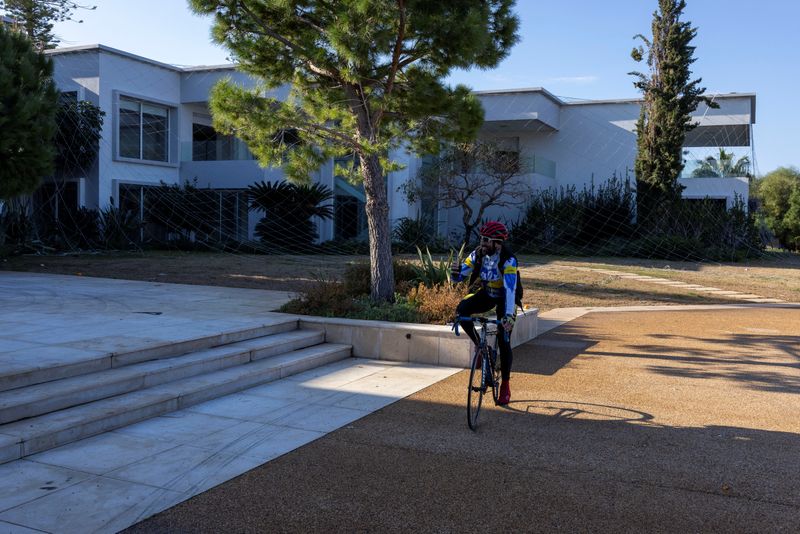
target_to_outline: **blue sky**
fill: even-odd
[[[684,18],[698,28],[693,71],[710,93],[755,92],[757,96],[756,124],[754,128],[756,171],[761,175],[781,166],[800,166],[800,33],[796,27],[800,18],[800,3],[796,0],[688,0]],[[521,40],[506,60],[495,70],[458,72],[451,76],[451,82],[465,84],[477,90],[531,87],[544,87],[558,96],[586,99],[630,98],[638,95],[627,72],[647,66],[636,64],[629,56],[637,32],[649,36],[652,14],[657,6],[657,0],[565,0],[561,2],[534,0],[517,0],[517,12],[521,19]],[[78,14],[85,23],[65,22],[57,24],[54,30],[65,46],[100,43],[163,62],[181,65],[226,64],[226,52],[210,42],[211,19],[193,16],[184,0],[96,0],[97,10]]]

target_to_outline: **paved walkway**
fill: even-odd
[[[290,298],[290,293],[204,286],[169,284],[58,275],[0,271],[0,377],[5,369],[73,362],[96,357],[111,352],[122,352],[145,346],[259,326],[267,319],[279,315],[272,312]],[[35,362],[30,356],[35,353]]]
[[[505,409],[490,407],[480,416],[478,433],[467,428],[464,404],[466,370],[132,527],[132,533],[267,532],[686,532],[796,532],[800,521],[800,463],[796,462],[800,441],[800,308],[750,307],[731,309],[588,313],[515,350],[512,403]]]
[[[31,532],[115,532],[316,439],[459,371],[455,369],[350,358],[330,365],[47,451],[0,466],[0,534]],[[142,282],[0,271],[0,381],[4,373],[93,359],[104,354],[259,326],[283,315],[272,312],[290,297],[284,292]]]
[[[559,265],[549,265],[548,268],[554,268],[568,270],[574,270],[588,272],[595,272],[641,282],[668,286],[694,292],[703,293],[715,296],[721,296],[730,299],[753,303],[779,303],[784,302],[782,299],[768,298],[755,294],[720,289],[715,287],[692,284],[664,278],[642,275],[621,271],[601,268]]]
[[[204,403],[12,462],[0,466],[0,533],[46,532],[65,533],[116,532],[323,436],[455,373],[460,370],[350,358],[340,362]]]
[[[114,532],[180,502],[187,501],[134,527],[141,532],[180,532],[341,530],[343,524],[364,530],[581,530],[672,529],[673,519],[678,530],[748,529],[747,514],[762,518],[763,529],[800,524],[798,489],[784,481],[800,479],[792,451],[800,445],[796,417],[800,388],[797,308],[691,307],[642,308],[632,313],[588,313],[605,308],[556,310],[541,315],[541,331],[562,327],[516,350],[514,402],[508,410],[486,409],[478,435],[466,430],[463,404],[465,373],[452,369],[352,359],[0,466],[0,532]],[[261,323],[288,295],[274,292],[0,272],[0,365],[29,365],[31,350],[52,359],[65,353],[130,347],[134,344]],[[465,494],[478,484],[498,501],[494,524]],[[478,461],[483,450],[490,454],[485,469]]]

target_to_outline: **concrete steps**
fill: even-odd
[[[88,355],[84,358],[69,357],[61,360],[52,357],[44,361],[40,361],[36,354],[32,354],[30,363],[6,368],[0,365],[0,392],[85,374],[152,360],[172,357],[209,348],[297,329],[297,319],[282,318],[271,320],[260,326],[216,333],[200,337],[189,337],[179,340],[170,339],[160,342],[156,341],[134,348],[106,354],[101,356]]]
[[[253,338],[249,337],[257,330],[228,334],[227,339],[236,341],[214,347],[206,346],[219,340],[194,341],[201,348],[188,353],[182,353],[188,345],[182,342],[171,352],[164,346],[150,361],[136,362],[143,352],[133,351],[125,354],[126,358],[108,362],[117,367],[25,386],[0,393],[0,463],[13,460],[221,396],[229,394],[351,356],[351,345],[324,343],[324,333],[317,331],[299,331],[295,320],[268,326],[272,334]]]
[[[176,380],[214,371],[322,343],[325,335],[321,332],[303,331],[296,330],[198,351],[186,355],[140,363],[34,385],[18,389],[0,392],[0,425],[105,398],[110,397]]]

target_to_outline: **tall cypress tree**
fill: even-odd
[[[58,94],[52,78],[53,65],[50,59],[35,51],[30,40],[22,34],[7,31],[0,24],[0,200],[35,191],[42,177],[52,173],[55,154],[53,139],[56,128],[55,118]]]
[[[682,189],[678,179],[683,169],[682,149],[686,133],[697,125],[692,122],[691,115],[702,101],[713,107],[718,106],[702,95],[706,89],[700,86],[701,78],[691,79],[695,47],[690,44],[698,30],[680,19],[686,4],[684,0],[659,0],[659,9],[653,15],[651,40],[640,34],[635,36],[645,44],[634,48],[631,55],[636,62],[646,60],[650,73],[631,72],[637,79],[633,85],[642,92],[644,100],[636,127],[638,152],[635,163],[635,172],[637,184],[637,211],[639,223],[646,228],[660,226],[669,219],[669,212],[680,202]]]

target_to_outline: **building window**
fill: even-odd
[[[125,158],[167,162],[169,158],[169,111],[167,107],[122,97],[119,103],[119,156]]]
[[[496,145],[496,150],[495,154],[497,162],[500,168],[515,173],[520,172],[520,160],[519,137],[499,137],[495,139]]]
[[[255,156],[250,152],[246,144],[241,140],[233,136],[219,134],[210,126],[198,123],[193,123],[192,134],[192,148],[191,146],[192,157],[191,161],[217,161],[246,160],[254,160]]]
[[[59,93],[58,102],[59,106],[65,106],[78,103],[78,91],[63,91]]]

